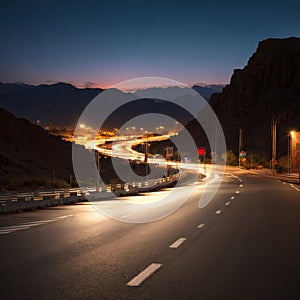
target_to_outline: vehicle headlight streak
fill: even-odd
[[[82,136],[81,124],[89,124],[92,128],[100,130],[104,125],[112,121],[121,123],[114,127],[120,128],[128,121],[141,115],[146,116],[150,114],[160,115],[162,120],[173,118],[174,122],[183,124],[188,119],[196,119],[203,129],[209,142],[211,149],[219,155],[226,152],[225,138],[219,120],[205,99],[196,92],[182,83],[165,78],[145,77],[123,82],[101,93],[93,99],[81,114],[74,132],[75,142]],[[194,176],[190,176],[188,182],[183,182],[181,175],[176,185],[181,188],[169,189],[167,193],[162,193],[163,197],[149,202],[137,201],[99,201],[110,196],[106,193],[98,193],[96,202],[95,195],[86,195],[87,199],[93,204],[98,211],[107,216],[121,221],[139,223],[149,222],[163,218],[178,209],[193,192],[196,186],[188,184],[197,181],[198,176],[196,172]],[[95,155],[89,154],[73,144],[72,152],[73,166],[78,185],[83,189],[87,189],[98,170]],[[203,207],[211,201],[216,193],[221,183],[225,168],[225,162],[211,165],[210,176],[207,181],[206,187],[199,200],[199,208]],[[170,138],[177,148],[182,157],[186,156],[197,158],[197,146],[187,128],[183,128],[179,135]],[[112,157],[112,163],[116,175],[124,181],[133,176],[139,181],[147,181],[148,177],[141,177],[134,173],[128,163],[125,167]],[[150,85],[151,82],[155,86],[174,86],[181,87],[185,89],[147,89],[147,97],[138,96],[134,93],[122,93],[131,86],[141,87]],[[122,119],[114,119],[117,111],[121,116],[123,111],[130,112]],[[144,128],[144,124],[136,124],[135,128]],[[138,107],[137,113],[132,112],[132,107]],[[100,177],[101,186],[105,185],[104,180]],[[156,106],[154,99],[159,99]],[[183,90],[187,95],[182,95]],[[115,197],[112,192],[110,197]]]

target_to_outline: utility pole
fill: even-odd
[[[288,149],[288,174],[290,174],[290,168],[291,170],[290,164],[291,166],[291,162],[290,159],[291,161],[290,154],[290,132],[287,137],[288,137],[288,143],[287,147],[288,145],[287,151]]]
[[[243,141],[242,132],[242,128],[239,127],[239,154],[238,152],[239,160],[239,167],[241,167],[241,153],[243,146]]]
[[[277,124],[274,118],[272,120],[272,127],[271,125],[272,129],[272,172],[274,178],[275,176],[275,169],[276,153],[276,128]]]
[[[55,170],[53,170],[53,192],[54,192],[56,183],[56,179],[55,176],[56,178],[55,171]]]
[[[100,161],[101,157],[99,152],[97,150],[96,153],[97,164],[96,173],[96,192],[99,192],[100,190],[100,173],[99,175],[100,169]]]
[[[149,148],[148,141],[148,132],[145,134],[147,134],[146,137],[145,152],[145,156],[144,161],[146,165],[145,166],[146,178],[146,182],[148,182],[148,146]]]

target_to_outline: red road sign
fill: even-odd
[[[204,147],[198,147],[198,155],[201,156],[205,156],[206,152],[206,148]]]

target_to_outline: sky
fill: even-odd
[[[62,81],[72,83],[78,86],[92,86],[109,87],[123,81],[139,77],[164,77],[176,80],[185,84],[202,83],[228,83],[234,69],[244,67],[260,41],[270,37],[281,38],[300,35],[300,2],[287,0],[283,1],[188,1],[162,1],[113,1],[19,1],[11,0],[0,3],[0,28],[1,32],[0,61],[0,82],[22,82],[36,84]]]

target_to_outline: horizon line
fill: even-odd
[[[35,86],[36,87],[42,85],[47,85],[49,86],[61,83],[64,84],[69,84],[78,89],[88,89],[86,88],[95,89],[100,89],[104,90],[112,88],[117,88],[117,84],[108,85],[104,86],[98,83],[91,82],[81,83],[76,82],[72,81],[59,81],[49,80],[44,82],[36,83],[25,81],[6,82],[0,81],[1,84],[10,84]],[[225,86],[229,84],[230,83],[225,83],[213,82],[209,83],[203,82],[194,82],[196,83],[187,84],[185,85],[191,88],[191,87],[196,85],[198,86],[205,87],[209,87],[213,85],[221,85]],[[150,88],[167,88],[168,86],[162,87],[164,86],[153,86]],[[138,88],[134,88],[137,89],[146,89],[150,87],[140,87]]]

